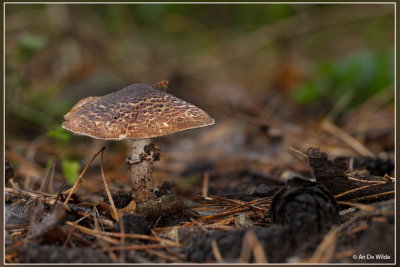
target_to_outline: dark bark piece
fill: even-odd
[[[389,180],[383,184],[375,184],[366,182],[362,182],[349,179],[344,173],[347,171],[347,161],[345,158],[339,157],[333,161],[329,161],[326,153],[319,151],[319,148],[309,148],[308,151],[309,163],[312,168],[317,181],[325,185],[334,196],[347,191],[365,186],[371,185],[371,186],[336,198],[339,200],[347,200],[357,198],[361,198],[394,190],[394,183]],[[364,176],[354,175],[353,178],[370,181],[378,181],[382,182],[383,180],[371,175]],[[366,198],[366,201],[386,199],[392,197],[391,193],[386,195],[379,196],[372,198]]]
[[[124,231],[125,233],[136,234],[150,234],[150,231],[152,227],[152,223],[146,220],[146,218],[142,216],[135,214],[123,214],[122,218],[124,225]],[[120,225],[121,224],[117,223],[113,226],[115,226],[115,230],[116,232],[120,232]]]
[[[308,151],[309,163],[313,170],[315,178],[319,182],[323,183],[333,195],[334,195],[356,187],[349,188],[348,180],[344,173],[347,169],[347,161],[343,158],[336,158],[334,162],[328,160],[327,154],[319,151],[319,148],[309,148]]]
[[[116,208],[121,209],[125,207],[131,202],[132,198],[131,194],[126,193],[121,191],[118,192],[112,195],[113,200]],[[103,199],[105,200],[103,200],[107,205],[111,205],[107,196],[104,196]]]
[[[164,181],[164,182],[161,187],[156,190],[155,193],[157,197],[161,197],[161,196],[169,194],[173,194],[175,192],[173,192],[171,183],[167,181]]]
[[[394,165],[393,161],[388,158],[384,159],[385,158],[358,157],[353,158],[353,169],[364,168],[366,168],[369,172],[369,174],[379,176],[383,176],[386,174],[390,175],[394,169]]]
[[[170,216],[179,213],[183,213],[183,203],[173,194],[167,194],[169,195],[164,195],[154,200],[149,201],[144,203],[138,204],[136,209],[136,213],[150,219],[158,219],[159,217]]]

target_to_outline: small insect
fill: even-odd
[[[162,80],[159,82],[154,84],[153,87],[156,88],[162,88],[164,92],[167,90],[169,82],[168,80]]]

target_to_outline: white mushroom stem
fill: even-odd
[[[152,168],[151,164],[147,160],[143,158],[146,153],[144,150],[145,146],[151,144],[151,139],[132,139],[131,145],[132,145],[131,151],[131,155],[129,161],[131,165],[131,177],[134,190],[133,195],[134,199],[139,203],[145,202],[151,200],[155,198],[154,191],[154,182],[152,178]]]

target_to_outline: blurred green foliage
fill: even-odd
[[[66,143],[70,140],[71,136],[72,135],[61,127],[63,126],[57,125],[55,127],[47,132],[47,136],[54,138],[58,143]]]
[[[19,55],[20,60],[24,62],[28,60],[44,47],[46,44],[46,39],[43,35],[34,34],[30,32],[23,32],[23,33],[19,35]]]
[[[7,75],[6,84],[7,88],[6,101],[6,108],[15,119],[20,120],[20,124],[27,128],[31,125],[40,127],[39,131],[49,131],[50,136],[56,137],[54,130],[59,124],[59,119],[70,107],[73,103],[68,99],[61,99],[57,97],[61,90],[60,81],[46,80],[32,82],[31,77],[28,77],[29,73],[24,72],[24,68],[42,52],[46,47],[48,41],[46,36],[28,31],[24,31],[18,35],[18,46],[14,53],[10,54],[7,60],[6,71]],[[40,66],[41,69],[47,66]]]
[[[68,183],[72,185],[73,184],[75,183],[79,176],[80,175],[79,172],[81,168],[79,161],[75,160],[67,159],[63,159],[61,163],[61,166],[62,172]]]
[[[179,182],[177,185],[177,187],[182,188],[189,186],[202,180],[203,176],[204,175],[195,174],[197,175],[192,175]]]
[[[296,21],[306,13],[312,18],[332,9],[332,21],[353,13],[342,14],[335,11],[340,5],[252,4],[81,4],[61,5],[39,4],[7,5],[5,12],[7,25],[12,25],[6,31],[6,39],[11,40],[6,48],[6,116],[8,136],[15,138],[33,138],[38,135],[46,134],[60,143],[68,142],[70,136],[61,127],[62,117],[78,99],[69,88],[93,88],[92,94],[107,87],[102,81],[90,84],[91,79],[96,79],[104,73],[110,73],[124,85],[127,81],[153,79],[157,75],[167,75],[171,78],[183,76],[188,81],[205,81],[198,86],[209,90],[216,81],[229,83],[233,81],[249,92],[254,88],[264,88],[272,80],[264,81],[266,70],[274,67],[274,61],[286,60],[279,54],[298,55],[311,63],[317,60],[311,79],[294,90],[293,98],[297,104],[306,105],[322,100],[336,101],[345,91],[354,91],[351,105],[357,105],[373,94],[393,84],[393,53],[375,51],[391,48],[392,20],[391,14],[376,16],[367,12],[361,21],[339,24],[331,28],[322,28],[303,36],[290,35],[291,29],[280,32],[287,21]],[[192,62],[200,62],[200,71],[208,52],[223,47],[228,47],[221,55],[219,70],[210,68],[185,77],[185,67]],[[244,36],[270,27],[272,34],[260,35],[260,45],[258,49],[252,48],[253,38],[247,44]],[[329,58],[341,58],[340,41],[348,44],[350,56],[342,60],[333,59],[318,61],[323,51],[328,50]],[[244,51],[249,48],[255,50],[244,57],[235,58],[235,53]],[[350,54],[358,50],[363,46],[367,52]],[[234,45],[236,40],[243,44],[237,49]],[[305,19],[305,24],[299,26],[307,28],[306,24],[314,21]],[[78,60],[74,59],[74,46],[77,51]],[[351,7],[357,12],[364,7]],[[332,34],[337,38],[338,42],[332,42]],[[335,46],[331,43],[339,43],[339,49]],[[265,37],[266,46],[261,45]],[[211,64],[215,59],[210,57]]]
[[[211,9],[210,5],[202,4],[196,5],[186,4],[139,4],[135,5],[116,5],[110,9],[103,6],[99,6],[104,13],[108,14],[108,18],[112,20],[116,17],[115,13],[120,14],[125,6],[129,12],[136,20],[137,24],[154,28],[161,22],[167,20],[172,16],[184,16],[194,20],[205,28],[210,28],[219,27],[224,28],[245,29],[247,30],[256,28],[263,24],[269,23],[290,15],[294,14],[295,10],[292,5],[272,4],[267,5],[263,4],[256,5],[252,4],[237,4],[233,5],[219,4],[212,5]]]
[[[302,84],[294,90],[292,96],[295,102],[301,105],[308,105],[320,101],[326,100],[332,102],[336,101],[345,94],[349,95],[349,90],[352,97],[349,108],[354,108],[367,99],[382,90],[390,89],[394,82],[394,68],[393,51],[382,52],[362,51],[363,52],[354,53],[343,59],[335,61],[331,60],[324,60],[316,63],[314,72],[311,79]]]

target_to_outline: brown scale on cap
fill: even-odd
[[[202,127],[214,124],[214,120],[206,112],[191,104],[167,93],[154,88],[148,85],[139,83],[131,85],[113,93],[100,97],[88,97],[81,100],[64,116],[65,120],[62,127],[75,133],[101,139],[111,140],[152,138],[188,129]]]

